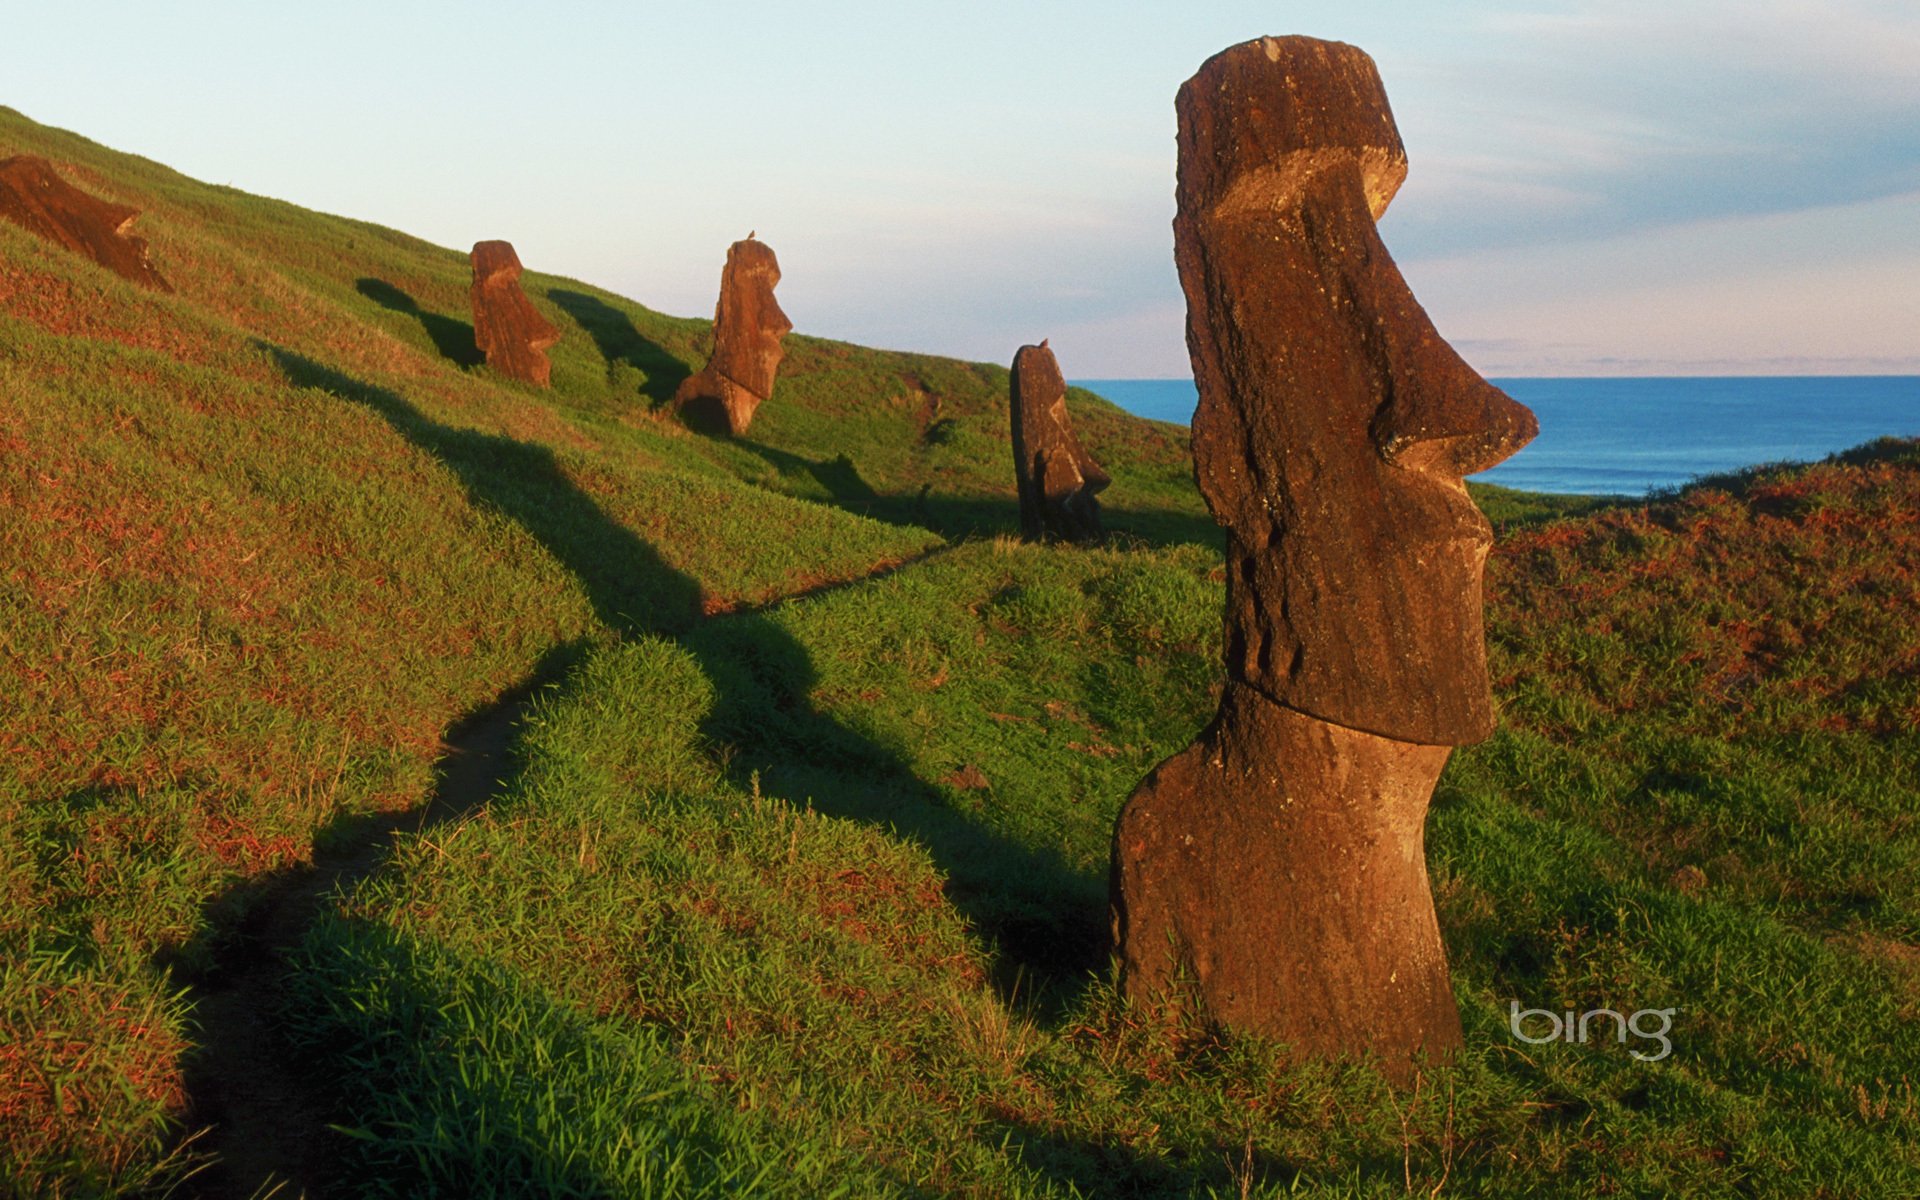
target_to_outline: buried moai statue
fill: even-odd
[[[1188,307],[1188,343],[1200,398],[1191,429],[1197,482],[1227,537],[1225,689],[1217,716],[1190,747],[1158,766],[1127,801],[1114,830],[1111,884],[1114,930],[1124,991],[1150,1006],[1196,1004],[1204,1020],[1285,1040],[1302,1057],[1374,1054],[1389,1073],[1406,1079],[1418,1054],[1442,1054],[1462,1041],[1425,863],[1424,822],[1432,789],[1453,746],[1482,740],[1493,728],[1482,624],[1481,573],[1492,535],[1461,480],[1512,455],[1538,431],[1532,413],[1483,380],[1442,340],[1398,273],[1374,226],[1405,175],[1406,159],[1373,60],[1353,46],[1292,36],[1244,43],[1211,58],[1179,92],[1176,260]]]
[[[518,282],[523,268],[511,243],[501,240],[476,242],[471,252],[472,280],[470,292],[476,348],[484,354],[488,366],[506,376],[541,387],[549,386],[551,366],[545,351],[560,340],[560,331],[537,312]]]
[[[102,266],[138,284],[163,292],[173,292],[173,288],[149,262],[147,242],[129,232],[139,210],[101,200],[67,184],[46,159],[29,155],[19,155],[0,161],[0,215],[41,237],[87,257]]]
[[[675,393],[674,404],[691,426],[736,436],[746,432],[759,405],[770,398],[783,352],[782,339],[793,327],[773,295],[781,276],[774,252],[751,234],[729,247],[715,313],[713,350],[704,369],[684,380]]]
[[[1079,542],[1096,541],[1102,533],[1097,493],[1110,484],[1110,478],[1082,447],[1071,429],[1066,406],[1066,382],[1045,339],[1038,345],[1021,346],[1013,361],[1010,385],[1011,430],[1022,534],[1028,540],[1056,539]]]

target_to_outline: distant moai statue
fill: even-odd
[[[1423,826],[1433,787],[1452,748],[1491,733],[1480,580],[1492,533],[1461,480],[1512,455],[1538,431],[1532,413],[1483,380],[1440,337],[1398,273],[1374,226],[1404,177],[1407,163],[1373,60],[1353,46],[1292,36],[1243,43],[1214,56],[1179,91],[1176,259],[1188,306],[1188,342],[1200,399],[1191,428],[1196,477],[1213,515],[1227,530],[1225,689],[1217,716],[1192,745],[1154,769],[1122,809],[1112,846],[1111,911],[1124,991],[1151,1006],[1196,1002],[1210,1021],[1287,1041],[1303,1057],[1375,1054],[1389,1072],[1405,1079],[1418,1053],[1444,1054],[1462,1040],[1426,869]]]
[[[674,404],[689,424],[737,436],[746,432],[759,405],[770,398],[783,354],[782,339],[793,327],[773,295],[781,276],[775,253],[751,233],[746,239],[733,243],[728,252],[715,313],[713,350],[704,369],[684,380],[675,393]]]
[[[560,331],[538,313],[518,282],[523,269],[512,244],[502,239],[478,242],[471,250],[472,282],[470,291],[476,346],[485,356],[488,365],[506,376],[541,387],[549,387],[551,366],[545,351],[560,340]]]
[[[1103,534],[1097,495],[1111,480],[1082,447],[1072,431],[1066,405],[1066,382],[1046,339],[1038,345],[1022,345],[1013,360],[1010,383],[1010,409],[1013,452],[1023,538],[1034,542],[1048,538],[1077,542],[1095,541]]]
[[[162,292],[173,292],[172,285],[150,264],[147,241],[130,233],[139,210],[98,199],[69,185],[46,158],[20,154],[0,161],[0,216],[43,238],[89,258],[94,262],[138,284]]]

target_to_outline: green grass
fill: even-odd
[[[1913,732],[1805,731],[1832,713],[1832,696],[1797,698],[1799,674],[1755,685],[1756,715],[1727,721],[1688,647],[1644,655],[1693,621],[1685,604],[1607,581],[1645,562],[1618,545],[1617,528],[1687,524],[1695,495],[1666,508],[1548,526],[1501,546],[1491,616],[1505,708],[1502,732],[1455,757],[1435,798],[1431,854],[1469,1053],[1397,1099],[1361,1067],[1288,1069],[1271,1045],[1144,1029],[1115,998],[1100,965],[1107,837],[1115,811],[1147,765],[1186,741],[1210,712],[1219,585],[1203,549],[1067,552],[1000,542],[970,544],[911,570],[762,615],[713,620],[677,642],[644,641],[600,654],[543,701],[522,742],[527,768],[507,797],[451,836],[420,846],[309,941],[315,1045],[375,1046],[392,1035],[335,965],[374,956],[429,1003],[475,963],[491,964],[600,1029],[665,1036],[712,1113],[759,1121],[761,1160],[829,1162],[831,1178],[889,1179],[947,1195],[1074,1195],[1399,1194],[1408,1182],[1471,1194],[1901,1195],[1920,1184],[1913,900]],[[1751,481],[1755,500],[1821,476],[1858,492],[1824,536],[1889,540],[1871,579],[1841,583],[1804,618],[1839,638],[1869,636],[1898,664],[1917,636],[1892,637],[1873,610],[1912,573],[1912,534],[1883,528],[1917,499],[1920,453],[1906,445],[1863,472],[1821,468]],[[1507,1032],[1513,1000],[1531,1009],[1675,1008],[1671,1056],[1649,1064],[1614,1042],[1531,1047]],[[1744,509],[1742,558],[1698,535],[1670,552],[1706,555],[1672,577],[1750,618],[1777,599],[1727,572],[1786,570],[1769,551],[1809,536],[1802,523]],[[1575,736],[1563,726],[1580,675],[1563,667],[1541,697],[1523,685],[1556,645],[1526,634],[1525,615],[1550,603],[1558,624],[1647,622],[1587,660],[1596,678]],[[372,1079],[355,1098],[388,1133],[368,1146],[365,1179],[414,1181],[387,1151],[422,1127],[382,1097],[433,1084]],[[501,1052],[477,1035],[438,1042],[423,1081]],[[561,1058],[538,1074],[581,1095],[608,1095],[591,1061]],[[395,946],[441,945],[465,965],[416,970]],[[1911,707],[1920,696],[1909,677],[1876,703]],[[1568,558],[1561,570],[1517,573],[1544,553]],[[434,1169],[456,1173],[482,1160],[450,1151]],[[606,1188],[646,1195],[603,1166]]]
[[[575,281],[528,273],[528,296],[563,332],[547,393],[496,380],[472,355],[465,256],[385,230],[202,184],[0,110],[0,154],[44,153],[94,192],[133,206],[176,295],[150,295],[0,222],[0,1031],[0,1174],[21,1195],[137,1194],[182,1176],[182,1067],[200,1038],[184,988],[205,975],[257,887],[369,813],[422,804],[448,727],[526,679],[552,677],[523,724],[503,794],[475,813],[399,840],[393,859],[310,929],[279,1020],[315,1078],[334,1078],[347,1193],[553,1195],[1905,1195],[1920,1192],[1920,591],[1920,449],[1890,441],[1822,465],[1725,476],[1643,506],[1474,488],[1500,533],[1488,576],[1489,645],[1502,729],[1454,758],[1434,798],[1428,852],[1469,1050],[1398,1094],[1362,1065],[1289,1066],[1280,1046],[1137,1021],[1106,975],[1106,864],[1113,814],[1147,769],[1189,741],[1218,699],[1220,538],[1193,488],[1183,433],[1075,392],[1074,423],[1116,482],[1102,497],[1115,537],[1095,550],[1016,543],[1002,368],[791,336],[776,395],[736,443],[690,436],[661,406],[705,354],[706,322],[667,317]],[[1676,1008],[1670,1058],[1646,1064],[1615,1043],[1526,1045],[1507,1032],[1510,1002],[1541,1009]]]

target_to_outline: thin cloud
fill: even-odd
[[[1910,107],[1920,96],[1915,64],[1920,61],[1920,24],[1909,0],[1823,0],[1817,4],[1799,0],[1710,0],[1677,7],[1668,0],[1588,0],[1563,13],[1497,13],[1487,21],[1489,31],[1552,45],[1571,45],[1615,59],[1624,56],[1656,61],[1703,46],[1714,49],[1712,60],[1696,64],[1716,72],[1745,73],[1793,83],[1793,96],[1776,98],[1790,102],[1812,91],[1860,103]]]
[[[1441,102],[1409,116],[1408,142],[1416,151],[1408,187],[1421,201],[1397,226],[1414,253],[1435,253],[1628,232],[1723,216],[1789,212],[1878,198],[1920,187],[1920,9],[1859,0],[1813,5],[1790,0],[1693,4],[1678,12],[1646,0],[1586,1],[1548,12],[1507,13],[1486,20],[1489,49],[1476,59],[1425,67],[1429,77],[1446,81]],[[1424,183],[1418,145],[1427,139],[1448,147]],[[1505,211],[1488,201],[1510,200]]]
[[[1605,239],[1481,252],[1402,265],[1443,334],[1482,372],[1490,375],[1805,373],[1822,374],[1899,373],[1920,365],[1913,329],[1920,328],[1920,245],[1913,235],[1920,216],[1920,195],[1911,194],[1848,206],[1758,217],[1729,217]]]

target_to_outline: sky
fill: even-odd
[[[1359,44],[1377,60],[1410,160],[1410,176],[1380,224],[1387,246],[1442,333],[1486,375],[1920,374],[1920,5],[1910,0],[1315,0],[1256,3],[752,3],[331,1],[326,4],[65,1],[9,11],[0,105],[206,180],[393,227],[460,250],[489,237],[510,239],[529,268],[582,279],[674,315],[710,315],[727,244],[755,230],[780,256],[780,300],[801,333],[1000,363],[1045,336],[1071,379],[1187,377],[1183,303],[1172,261],[1175,90],[1215,51],[1262,34],[1304,34]]]

